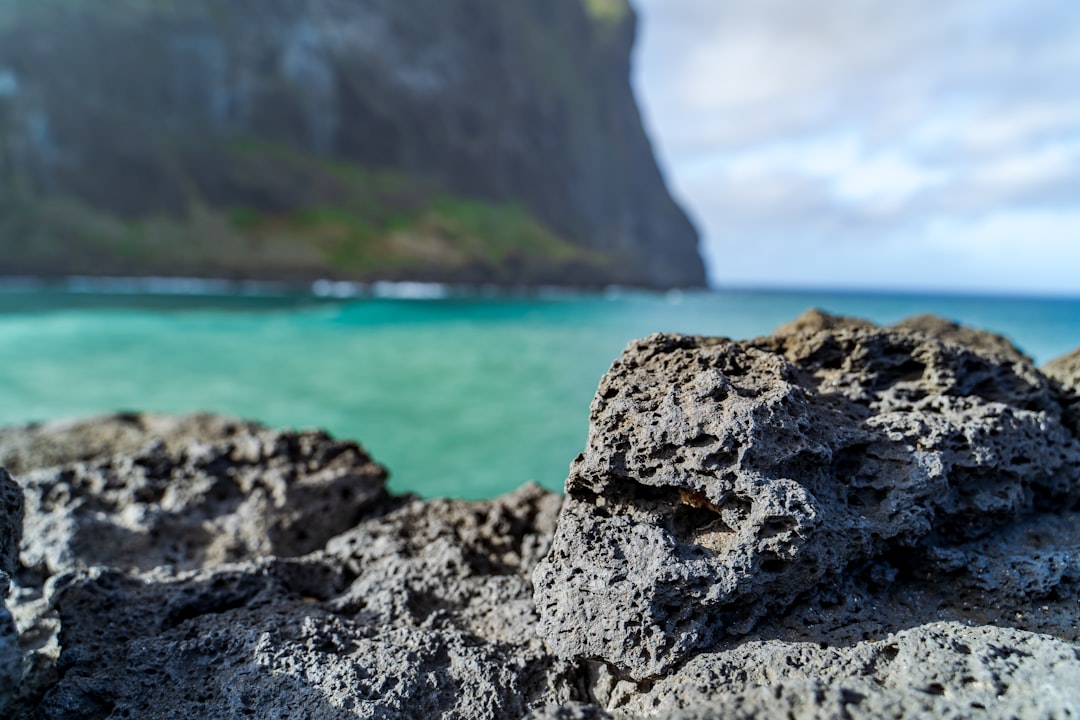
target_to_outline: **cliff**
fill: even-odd
[[[643,130],[628,79],[636,22],[626,0],[417,0],[407,3],[372,0],[116,0],[106,3],[0,1],[0,274],[110,273],[296,278],[313,276],[499,282],[622,283],[662,287],[704,284],[695,230],[667,192]]]
[[[0,551],[0,713],[13,718],[127,717],[490,718],[941,718],[1066,718],[1080,712],[1080,522],[1080,429],[1070,413],[1080,389],[1055,362],[1048,376],[1002,338],[923,317],[887,328],[813,313],[767,337],[746,341],[658,334],[631,344],[603,379],[592,404],[588,445],[570,469],[565,498],[530,485],[491,501],[424,500],[387,493],[384,472],[359,446],[316,432],[277,431],[216,416],[169,417],[129,414],[0,430]]]

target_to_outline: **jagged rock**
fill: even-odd
[[[814,644],[777,641],[747,641],[720,653],[698,655],[677,671],[643,690],[624,682],[613,687],[611,699],[621,717],[654,716],[687,720],[713,718],[882,718],[1002,717],[1019,718],[1068,717],[1080,709],[1080,658],[1073,644],[1023,631],[949,623],[931,623],[872,642],[859,642],[847,647],[824,647]]]
[[[816,308],[812,308],[790,322],[783,324],[772,333],[777,336],[786,336],[807,333],[812,333],[824,330],[853,329],[866,329],[873,328],[875,324],[862,319],[844,316],[835,316]]]
[[[355,443],[336,442],[320,432],[279,432],[223,418],[124,415],[5,431],[0,446],[25,469],[20,479],[29,500],[18,606],[27,669],[20,692],[6,694],[16,717],[57,718],[114,715],[160,718],[236,715],[313,717],[523,717],[531,708],[581,699],[572,663],[548,655],[536,633],[530,574],[549,545],[562,498],[533,485],[488,503],[390,498],[383,489],[385,474]]]
[[[21,489],[0,464],[0,574],[12,575],[18,567],[19,550],[22,537],[23,513],[24,498]],[[5,595],[0,592],[0,601]]]
[[[380,518],[368,520],[330,542],[325,551],[294,559],[268,558],[180,573],[161,568],[133,575],[99,567],[68,574],[54,583],[50,599],[60,616],[63,674],[34,709],[37,717],[85,717],[111,713],[149,718],[230,716],[335,718],[358,717],[512,718],[524,716],[533,705],[557,704],[574,699],[572,664],[548,656],[532,629],[536,623],[528,577],[551,535],[561,499],[535,486],[489,502],[413,501]]]
[[[153,442],[163,443],[167,448],[176,448],[188,443],[205,443],[226,440],[239,434],[252,434],[266,429],[258,424],[216,414],[167,415],[151,413],[117,413],[111,415],[80,419],[67,419],[0,429],[0,465],[15,475],[38,469],[134,452]]]
[[[1042,369],[1046,375],[1058,381],[1062,386],[1075,392],[1080,392],[1080,348],[1048,362]]]
[[[37,451],[32,433],[19,463],[29,466],[50,459],[65,459],[72,454],[89,459],[25,471],[19,478],[26,495],[25,542],[22,551],[22,562],[45,576],[96,565],[149,569],[160,566],[188,569],[268,555],[296,556],[321,548],[330,537],[347,529],[385,498],[385,473],[357,444],[337,442],[322,432],[277,432],[246,423],[191,418],[170,423],[151,417],[133,421],[123,416],[84,422],[56,432],[69,440],[47,451]],[[84,452],[76,451],[79,436],[89,440]],[[151,440],[157,430],[165,431],[161,439]],[[106,454],[117,447],[128,451]]]
[[[4,469],[0,466],[0,711],[4,711],[17,691],[22,675],[22,657],[15,621],[7,607],[6,602],[10,586],[10,577],[18,567],[18,556],[22,532],[23,497],[21,489],[10,477]]]
[[[377,511],[386,499],[385,473],[356,443],[338,442],[321,432],[279,432],[229,418],[201,415],[179,417],[124,414],[0,430],[0,459],[20,469],[19,479],[25,498],[25,530],[12,609],[22,633],[18,641],[24,656],[20,698],[33,698],[56,681],[61,623],[51,602],[52,587],[62,573],[102,567],[131,571],[165,568],[168,573],[270,555],[297,556],[322,547],[328,538],[353,526],[363,516]]]
[[[1058,384],[1060,389],[1064,396],[1066,422],[1070,424],[1075,434],[1080,435],[1080,348],[1047,363],[1041,370],[1054,382]]]
[[[955,322],[930,314],[924,314],[908,318],[896,324],[895,327],[914,331],[942,341],[977,351],[984,355],[1005,357],[1009,362],[1031,363],[1030,359],[1019,350],[1006,337],[987,331],[963,326]]]
[[[1045,718],[1080,715],[1080,504],[1077,435],[1060,421],[1070,396],[1060,380],[1049,381],[1021,354],[965,329],[925,319],[886,329],[817,312],[770,336],[743,343],[659,335],[632,345],[602,383],[594,404],[589,449],[572,467],[566,500],[533,485],[484,503],[393,497],[382,491],[383,471],[356,446],[315,433],[278,432],[224,418],[129,415],[0,431],[0,457],[19,464],[29,523],[9,600],[20,635],[0,620],[0,656],[16,657],[15,673],[0,671],[0,712],[17,720],[83,717],[529,718],[535,720],[659,717]],[[354,507],[328,507],[342,487],[355,487]],[[0,509],[0,544],[17,527]],[[189,545],[172,548],[171,527]]]
[[[1026,512],[1076,504],[1080,479],[1080,443],[1062,422],[1061,396],[1022,354],[1003,351],[993,339],[976,348],[905,327],[882,328],[810,318],[781,335],[744,342],[660,334],[631,344],[603,379],[593,402],[588,450],[573,463],[553,548],[534,574],[541,633],[559,656],[603,659],[634,680],[652,679],[729,634],[746,634],[762,616],[784,610],[800,597],[891,554],[967,543]]]

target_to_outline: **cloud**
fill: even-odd
[[[841,249],[865,276],[867,262],[902,260],[903,249],[917,245],[959,276],[964,266],[991,269],[977,239],[1035,251],[1028,238],[1034,216],[1046,241],[1037,247],[1043,254],[1080,244],[1073,221],[1080,208],[1080,103],[1075,96],[1075,78],[1080,76],[1080,25],[1074,0],[823,0],[814,4],[796,0],[636,0],[642,21],[634,75],[646,119],[677,195],[690,207],[704,233],[716,280],[737,283],[769,266],[774,276],[811,284],[850,283]],[[765,255],[809,247],[832,255],[828,266],[803,259],[803,278]],[[1059,291],[1080,294],[1080,272],[1074,280],[1055,279]],[[1034,274],[1014,286],[1039,284],[1037,263],[1026,263],[1023,270]],[[920,284],[927,274],[894,277],[893,285]],[[931,273],[947,284],[948,272]]]

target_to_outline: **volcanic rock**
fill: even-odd
[[[1037,718],[1068,717],[1062,713],[1079,707],[1080,668],[1075,645],[1028,632],[948,622],[922,625],[877,641],[860,642],[846,648],[803,643],[750,640],[725,652],[698,655],[679,671],[661,679],[645,692],[632,692],[617,699],[621,716],[704,720],[708,718],[797,718],[801,720],[838,718],[899,718],[984,717]],[[626,690],[617,686],[613,696]]]
[[[556,655],[602,659],[635,681],[652,679],[728,635],[744,635],[762,618],[845,578],[891,572],[879,562],[908,553],[945,557],[956,548],[1036,510],[1076,505],[1080,480],[1080,442],[1062,422],[1062,397],[1020,352],[1000,349],[996,340],[964,345],[904,326],[880,329],[857,323],[828,323],[824,330],[812,317],[786,334],[744,342],[659,334],[631,344],[602,380],[592,407],[588,448],[573,464],[553,548],[534,576],[541,632]]]
[[[1080,392],[1080,348],[1047,363],[1042,369],[1047,376],[1059,382],[1065,388],[1074,392]]]
[[[177,448],[189,443],[209,443],[226,440],[239,434],[252,434],[266,429],[257,424],[215,414],[167,415],[151,413],[118,413],[89,418],[57,420],[18,427],[0,428],[0,465],[16,476],[32,470],[133,453],[152,443],[162,443],[167,448]]]
[[[1065,418],[1076,434],[1080,436],[1080,348],[1051,361],[1042,368],[1044,372],[1052,382],[1057,383],[1065,398]]]
[[[19,566],[19,553],[22,536],[23,496],[21,488],[10,476],[6,471],[0,468],[0,573],[10,576]],[[5,595],[0,591],[0,600]]]
[[[19,645],[16,623],[5,603],[10,587],[10,577],[18,567],[19,548],[22,535],[22,513],[23,499],[21,489],[4,470],[0,467],[0,712],[8,705],[7,699],[13,697],[17,691],[21,676],[22,654]]]
[[[365,717],[521,718],[533,703],[566,701],[572,697],[571,664],[548,655],[531,629],[536,621],[528,575],[551,533],[560,499],[534,486],[493,502],[414,501],[381,518],[369,520],[333,540],[324,551],[294,559],[267,558],[184,573],[156,570],[135,575],[101,567],[68,575],[53,584],[51,601],[60,618],[63,675],[38,704],[36,712],[45,717],[125,715],[162,718],[231,716],[332,718]]]
[[[19,477],[26,496],[25,540],[22,551],[22,563],[46,576],[96,565],[149,568],[163,566],[189,569],[269,555],[294,557],[322,547],[329,538],[347,529],[385,497],[385,472],[354,443],[340,443],[319,432],[276,432],[243,423],[221,423],[222,436],[204,443],[182,425],[179,435],[196,438],[183,444],[176,437],[152,442],[132,452],[101,456],[96,445],[87,448],[88,460],[27,471]],[[95,443],[105,432],[98,427],[125,423],[123,416],[90,424],[86,429]],[[151,418],[143,423],[150,430],[158,425]],[[121,446],[131,441],[118,434]]]
[[[572,466],[565,499],[531,485],[491,501],[424,500],[384,492],[385,473],[359,446],[316,432],[275,431],[227,418],[124,415],[0,430],[0,461],[18,469],[16,484],[0,473],[0,570],[12,572],[9,614],[0,609],[0,714],[20,720],[83,717],[529,718],[535,720],[659,717],[805,718],[1070,717],[1080,716],[1080,450],[1075,429],[1062,421],[1073,396],[1063,379],[1046,377],[1004,339],[925,317],[888,328],[820,313],[806,314],[771,337],[743,342],[659,335],[632,344],[602,382],[593,405],[589,447]]]
[[[87,717],[113,714],[143,717],[202,717],[228,715],[337,717],[521,717],[534,704],[560,704],[574,697],[572,664],[547,654],[536,634],[529,576],[550,542],[561,498],[532,485],[492,502],[428,501],[388,496],[383,486],[386,474],[357,444],[334,441],[321,432],[281,432],[215,416],[167,417],[129,414],[0,431],[0,449],[23,470],[20,480],[28,499],[16,611],[23,629],[21,687],[4,698],[18,717]]]

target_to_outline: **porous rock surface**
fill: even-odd
[[[27,501],[23,563],[47,575],[94,565],[113,564],[148,569],[165,565],[188,569],[265,555],[296,556],[322,547],[329,538],[352,526],[361,515],[385,497],[385,470],[376,464],[355,444],[334,442],[322,432],[267,432],[242,423],[221,426],[222,435],[211,441],[155,440],[132,452],[96,457],[83,461],[25,472],[21,477]]]
[[[14,596],[24,654],[21,690],[4,698],[18,717],[522,717],[531,705],[571,700],[571,664],[547,654],[537,636],[529,575],[550,541],[561,498],[532,485],[492,502],[430,501],[388,496],[383,486],[386,472],[353,443],[338,442],[319,432],[277,432],[224,417],[121,415],[71,423],[0,431],[0,452],[16,460],[27,505],[19,589]]]
[[[18,475],[40,468],[48,468],[117,455],[126,455],[137,451],[152,442],[162,443],[166,448],[178,448],[191,443],[209,443],[228,439],[242,433],[256,433],[263,429],[257,424],[222,415],[199,413],[187,415],[169,415],[150,413],[117,413],[109,416],[58,420],[0,429],[0,463],[11,474]]]
[[[1057,385],[1066,398],[1066,405],[1065,418],[1076,433],[1080,436],[1080,348],[1048,362],[1041,370]]]
[[[356,717],[521,717],[536,698],[569,699],[568,663],[546,655],[538,638],[526,630],[535,623],[527,578],[516,566],[543,545],[531,544],[531,522],[553,523],[558,498],[529,487],[516,495],[485,504],[413,502],[336,538],[325,551],[296,559],[266,558],[186,573],[154,571],[136,576],[103,567],[65,577],[51,589],[61,625],[61,646],[80,649],[75,657],[60,656],[64,674],[39,703],[37,712],[48,717],[86,716],[181,717],[233,716],[335,718]]]
[[[10,585],[10,578],[18,566],[19,547],[22,533],[22,513],[23,499],[21,489],[4,470],[0,467],[0,711],[4,706],[3,697],[13,695],[17,690],[21,674],[21,651],[19,647],[17,629],[13,618],[5,603]]]
[[[996,336],[976,336],[947,323],[918,319],[886,329],[816,314],[802,318],[771,337],[744,342],[659,334],[631,344],[602,381],[592,406],[588,449],[573,463],[553,548],[534,575],[541,633],[557,655],[605,660],[633,681],[650,680],[728,635],[745,635],[760,618],[783,611],[815,590],[861,574],[887,582],[896,557],[922,556],[961,568],[960,548],[1019,518],[1047,508],[1076,508],[1080,478],[1080,441],[1062,421],[1063,398],[1027,358]]]
[[[19,564],[19,551],[22,534],[23,495],[20,487],[5,470],[0,469],[0,572],[9,576],[14,573]]]
[[[944,718],[1080,717],[1080,541],[1076,433],[1060,423],[1070,395],[1002,339],[926,317],[883,330],[861,321],[809,313],[770,337],[742,343],[660,335],[632,345],[602,383],[594,404],[590,448],[572,467],[565,499],[530,485],[492,501],[423,500],[384,492],[385,473],[360,447],[317,432],[281,432],[215,415],[172,417],[132,414],[0,430],[0,464],[17,468],[17,485],[0,473],[0,561],[13,578],[6,616],[0,609],[0,716],[16,718],[226,717],[385,718]],[[17,509],[25,499],[25,532]]]

